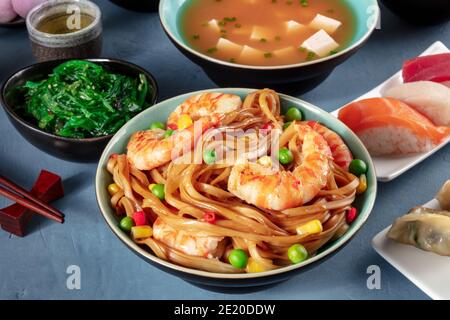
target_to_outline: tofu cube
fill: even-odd
[[[296,49],[293,47],[287,47],[285,48],[284,48],[273,51],[273,55],[276,57],[281,58],[289,58],[293,56],[296,52]]]
[[[286,22],[285,23],[286,27],[286,31],[289,35],[291,33],[300,31],[306,27],[304,25],[293,20],[291,20]]]
[[[330,52],[338,48],[339,44],[324,30],[320,30],[302,43],[301,47],[313,52],[320,57],[324,57],[330,54]]]
[[[276,35],[274,31],[271,28],[258,26],[254,26],[250,37],[253,40],[262,40],[260,39],[272,40]]]
[[[240,63],[249,64],[254,64],[254,60],[259,60],[263,55],[264,57],[264,52],[246,45],[244,45],[240,55],[239,60]]]
[[[207,24],[209,28],[210,28],[218,33],[220,33],[221,28],[220,27],[218,21],[215,19],[211,19]]]
[[[220,38],[216,46],[219,51],[227,53],[227,54],[236,58],[239,57],[243,49],[243,46],[237,44],[229,40],[222,38]]]
[[[314,19],[310,22],[309,26],[312,28],[319,30],[323,29],[324,30],[329,34],[333,34],[342,24],[341,22],[335,19],[327,17],[323,15],[319,14],[317,14]]]

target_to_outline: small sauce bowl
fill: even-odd
[[[91,58],[100,56],[102,49],[102,33],[101,12],[98,6],[94,2],[82,0],[81,1],[71,0],[51,0],[36,7],[28,14],[26,22],[33,54],[39,62],[51,60],[81,58]],[[57,34],[43,32],[39,30],[39,25],[48,18],[59,15],[68,15],[75,24],[71,24],[75,31]],[[76,21],[78,21],[75,15],[84,15],[90,15],[94,20],[83,28],[77,28]]]

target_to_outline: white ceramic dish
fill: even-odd
[[[379,181],[384,182],[390,181],[394,179],[432,155],[450,142],[450,136],[449,138],[433,149],[426,153],[415,154],[404,156],[394,156],[372,157],[375,167],[377,178]],[[357,99],[355,101],[368,98],[381,97],[383,92],[390,88],[403,83],[402,71],[399,72],[386,81]],[[450,52],[450,50],[440,41],[436,42],[420,55],[429,55]],[[337,117],[339,109],[331,113]]]
[[[430,252],[424,251],[413,246],[401,244],[391,240],[386,236],[391,226],[389,226],[376,235],[372,241],[373,248],[385,259],[418,287],[433,299],[438,300],[446,300],[450,299],[450,257],[441,256]],[[439,209],[439,205],[438,201],[434,199],[423,206],[434,209]]]

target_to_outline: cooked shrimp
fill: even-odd
[[[334,163],[344,169],[348,170],[350,164],[353,159],[353,155],[348,147],[341,137],[335,132],[315,121],[306,121],[306,125],[307,124],[317,132],[321,134],[327,142],[331,150],[334,161]]]
[[[302,124],[295,124],[298,137],[303,140],[302,151],[302,162],[292,171],[282,171],[256,163],[248,163],[234,166],[231,171],[228,183],[228,190],[236,196],[248,203],[253,204],[261,208],[276,210],[283,210],[300,206],[312,200],[318,193],[322,189],[326,186],[328,176],[331,170],[329,162],[331,158],[331,151],[326,141],[320,134],[313,130],[309,126]]]
[[[242,104],[241,98],[237,95],[220,93],[202,93],[191,97],[176,108],[170,115],[167,122],[168,127],[173,128],[177,128],[177,124],[178,120],[181,115],[188,115],[194,122],[200,118],[208,117],[214,125],[218,125],[225,115],[241,108]]]
[[[201,119],[187,129],[181,131],[177,131],[171,136],[164,138],[164,130],[157,129],[153,130],[139,131],[133,134],[130,139],[127,148],[127,157],[131,164],[135,166],[139,170],[150,170],[163,165],[193,149],[195,143],[204,131],[211,127],[211,123]]]
[[[223,240],[223,237],[209,236],[198,233],[195,236],[182,230],[176,230],[164,222],[161,218],[157,218],[153,226],[153,237],[170,247],[189,255],[196,256],[206,257],[210,258],[214,257],[218,248],[219,242]]]

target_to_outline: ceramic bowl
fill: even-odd
[[[450,0],[428,0],[424,1],[420,0],[381,0],[382,3],[393,12],[400,17],[414,24],[436,24],[450,20]]]
[[[164,30],[176,47],[191,60],[203,68],[207,75],[220,86],[273,87],[278,88],[295,83],[296,87],[304,86],[308,90],[321,82],[338,66],[360,49],[369,38],[376,26],[379,16],[379,8],[376,0],[346,0],[353,11],[356,19],[356,31],[350,45],[339,53],[331,56],[309,62],[304,62],[296,64],[277,66],[256,66],[236,64],[213,58],[191,48],[180,31],[179,17],[181,11],[188,0],[161,0],[159,10],[160,19]]]
[[[112,0],[110,1],[124,8],[135,11],[140,12],[149,12],[156,11],[158,7],[159,3],[159,0]]]
[[[27,121],[15,112],[17,105],[23,103],[23,96],[16,93],[11,89],[24,84],[27,81],[38,81],[43,79],[49,75],[55,67],[68,60],[55,60],[35,64],[17,71],[4,82],[1,88],[0,97],[0,101],[10,121],[22,136],[32,144],[38,148],[52,155],[65,160],[81,162],[90,162],[98,160],[99,157],[104,148],[113,135],[91,138],[79,139],[62,137],[43,131],[34,124]],[[158,89],[156,81],[150,73],[140,67],[125,61],[110,59],[85,59],[101,65],[111,72],[137,77],[142,73],[147,77],[149,84],[155,89],[147,96],[147,100],[150,105],[154,105],[157,99]]]
[[[357,198],[355,205],[358,209],[359,215],[345,235],[321,248],[317,254],[302,263],[270,271],[259,273],[231,274],[212,273],[183,267],[161,259],[152,254],[149,250],[134,243],[129,236],[118,227],[118,220],[114,210],[110,206],[110,196],[107,191],[107,187],[112,181],[112,177],[106,170],[107,161],[112,154],[126,152],[126,146],[131,135],[136,131],[147,129],[149,123],[156,121],[166,122],[169,115],[177,106],[189,97],[200,92],[220,91],[220,92],[237,94],[244,97],[254,90],[248,89],[223,89],[207,90],[183,95],[164,101],[141,113],[121,128],[107,145],[101,157],[97,168],[95,185],[97,201],[102,215],[114,234],[120,239],[127,248],[152,265],[166,272],[170,273],[194,284],[211,290],[222,291],[234,290],[238,291],[250,288],[258,288],[285,280],[308,269],[313,268],[343,248],[362,227],[369,216],[375,201],[377,190],[377,184],[374,167],[370,156],[363,144],[353,132],[336,118],[317,107],[304,101],[285,95],[280,95],[284,111],[291,105],[301,109],[306,119],[317,120],[334,130],[345,140],[355,157],[362,159],[368,164],[368,188],[366,192]]]

